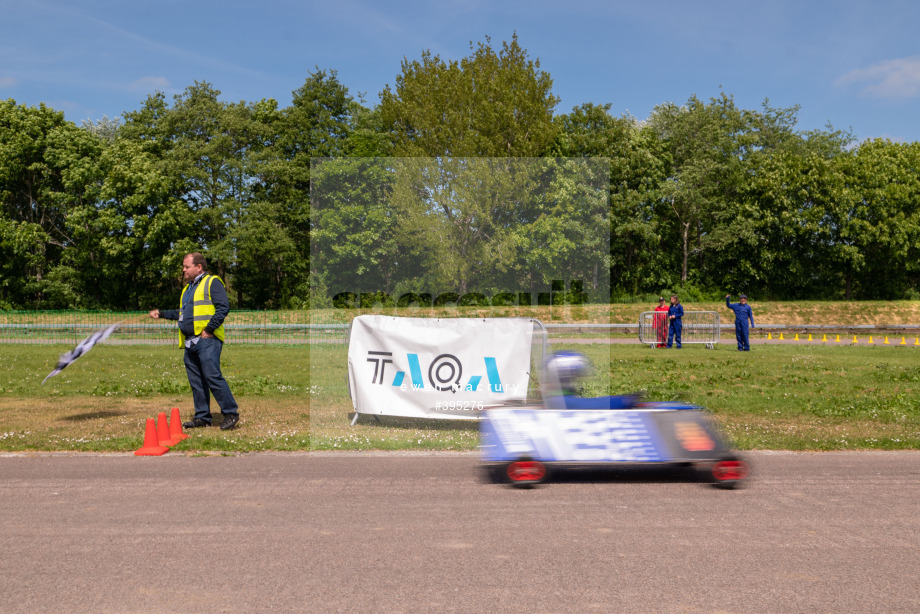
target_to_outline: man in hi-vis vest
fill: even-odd
[[[220,358],[224,337],[223,321],[229,312],[229,304],[224,286],[219,277],[207,274],[207,263],[201,253],[189,253],[183,259],[183,277],[186,284],[181,294],[179,310],[151,310],[148,315],[155,319],[161,318],[178,321],[180,342],[185,348],[184,360],[190,385],[192,389],[195,412],[193,419],[182,424],[186,428],[206,427],[211,426],[210,397],[213,393],[223,415],[222,430],[232,429],[239,420],[237,404],[221,372]]]

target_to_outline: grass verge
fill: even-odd
[[[920,401],[915,393],[920,377],[916,348],[896,346],[758,346],[751,353],[738,353],[726,343],[711,351],[699,346],[670,352],[635,345],[578,344],[567,347],[590,355],[600,374],[587,386],[591,395],[643,391],[649,400],[676,400],[706,406],[740,449],[835,450],[870,449],[920,449]],[[178,405],[185,420],[191,416],[191,400],[179,350],[171,347],[101,346],[43,386],[41,381],[68,346],[0,345],[0,451],[65,451],[128,452],[141,447],[145,420]],[[346,348],[262,347],[229,344],[223,353],[224,372],[241,406],[241,426],[227,433],[215,428],[196,430],[174,450],[189,453],[238,453],[263,450],[474,450],[479,439],[476,423],[392,418],[363,418],[353,428],[349,423],[352,409],[346,386]]]

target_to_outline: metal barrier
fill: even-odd
[[[177,343],[176,322],[149,319],[146,312],[58,311],[0,311],[0,344],[76,344],[92,332],[118,322],[122,325],[104,342],[109,344],[140,345],[171,345]],[[239,344],[282,345],[341,346],[347,345],[348,331],[353,312],[295,310],[261,311],[232,310],[225,324],[230,342]],[[920,336],[920,325],[885,324],[875,325],[829,324],[760,324],[751,332],[766,331],[793,333],[888,334]],[[719,340],[719,328],[733,337],[733,319],[721,325],[718,312],[685,312],[682,343],[703,343],[710,347]],[[634,335],[638,324],[608,323],[566,323],[555,322],[544,325],[550,337],[584,336],[602,338],[612,335],[629,336]],[[645,312],[640,315],[638,326],[641,343],[653,345],[658,341],[655,325],[656,312]],[[695,320],[694,314],[707,314],[703,320]],[[665,321],[662,339],[667,340],[667,325]]]
[[[0,311],[0,344],[59,344],[74,345],[95,331],[115,323],[121,324],[104,343],[112,345],[178,345],[177,323],[173,321],[149,319],[147,312],[94,312],[74,311]],[[225,321],[225,328],[228,341],[235,344],[278,345],[306,345],[312,348],[343,347],[347,345],[352,314],[341,312],[312,312],[307,310],[271,311],[253,311],[233,310]],[[541,345],[539,349],[540,357],[545,351],[546,327],[540,324]]]
[[[707,348],[712,349],[719,340],[721,328],[719,312],[710,311],[685,311],[682,320],[682,344],[694,343],[699,344],[705,344]],[[657,344],[667,343],[669,322],[667,312],[641,312],[639,320],[639,342],[653,347]]]
[[[176,322],[165,320],[151,320],[146,312],[22,311],[0,311],[0,343],[21,344],[75,344],[96,330],[115,323],[121,324],[104,343],[118,345],[178,345]],[[266,345],[275,344],[282,345],[343,346],[347,343],[348,322],[330,313],[314,313],[304,311],[232,311],[225,323],[226,334],[233,343]]]

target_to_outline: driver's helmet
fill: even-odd
[[[546,361],[544,367],[544,379],[554,389],[557,385],[561,393],[565,395],[575,395],[579,393],[581,387],[579,381],[592,373],[593,369],[591,363],[584,355],[576,352],[563,351],[552,354]]]

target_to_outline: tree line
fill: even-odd
[[[796,108],[741,109],[730,94],[658,105],[646,120],[611,114],[611,104],[585,103],[559,114],[551,78],[514,38],[496,49],[487,37],[460,60],[444,60],[426,50],[417,60],[407,60],[373,106],[352,95],[333,69],[312,71],[284,109],[274,99],[230,103],[208,82],[196,82],[170,100],[157,91],[121,118],[75,125],[54,109],[0,101],[0,309],[143,309],[172,301],[178,289],[181,258],[186,252],[201,251],[226,283],[232,304],[239,308],[298,308],[322,301],[333,284],[364,283],[391,294],[433,286],[463,294],[482,282],[494,290],[537,269],[547,277],[578,274],[615,299],[674,290],[702,297],[744,292],[765,299],[875,299],[920,298],[920,144],[873,140],[859,143],[845,130],[799,131]],[[393,160],[429,160],[406,171],[415,181],[392,180]],[[527,161],[527,174],[500,161]],[[558,223],[558,215],[576,216],[578,223]],[[601,213],[595,189],[602,174]]]

